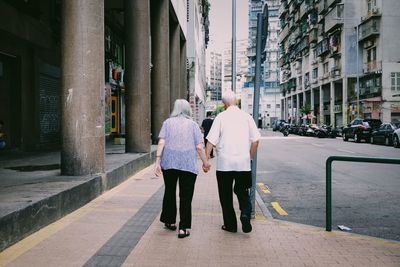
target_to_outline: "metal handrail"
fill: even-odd
[[[326,231],[332,231],[332,185],[331,187],[332,181],[332,162],[335,161],[360,162],[376,163],[393,164],[400,164],[400,158],[377,158],[361,157],[339,156],[330,156],[326,161]]]

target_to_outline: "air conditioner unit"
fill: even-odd
[[[378,14],[379,10],[377,7],[373,7],[371,11],[372,11],[373,14]]]

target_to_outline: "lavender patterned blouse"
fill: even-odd
[[[165,140],[164,148],[162,153],[160,165],[163,170],[170,169],[174,169],[186,171],[193,173],[198,174],[197,153],[196,146],[201,143],[203,143],[203,138],[199,126],[194,121],[183,116],[168,118],[168,119],[164,121],[158,137]]]

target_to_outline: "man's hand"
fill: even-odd
[[[203,163],[202,167],[204,172],[206,173],[210,170],[211,166],[211,164],[207,162],[205,163]]]

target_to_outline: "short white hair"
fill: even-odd
[[[188,101],[184,99],[178,99],[174,102],[174,106],[172,111],[170,117],[176,117],[180,115],[182,115],[188,118],[191,118],[191,109],[190,105]]]
[[[230,90],[227,90],[223,92],[222,97],[222,102],[227,105],[235,105],[236,103],[236,96],[234,92]]]

